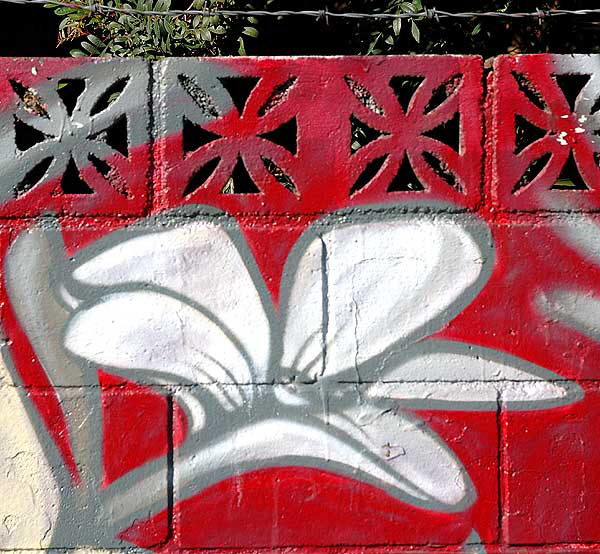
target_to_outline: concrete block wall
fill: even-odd
[[[599,500],[600,330],[600,56],[533,55],[497,58],[489,69],[479,57],[446,56],[126,60],[0,59],[0,217],[2,362],[0,366],[0,550],[12,552],[369,552],[579,552],[600,550]]]

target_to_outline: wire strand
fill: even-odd
[[[132,8],[121,8],[103,5],[98,3],[80,4],[58,0],[0,0],[0,3],[21,4],[38,4],[77,9],[87,11],[91,13],[114,13],[130,15],[174,17],[181,16],[193,16],[198,15],[207,17],[214,16],[241,17],[307,17],[321,19],[335,18],[342,19],[383,20],[412,19],[422,19],[437,20],[451,18],[463,19],[482,18],[498,18],[507,19],[530,18],[542,19],[547,17],[570,16],[600,16],[600,8],[575,10],[554,9],[531,12],[451,12],[439,10],[432,8],[412,13],[376,13],[332,12],[328,10],[307,10],[303,11],[281,10],[276,11],[256,10],[205,9],[199,10],[169,10],[165,11],[149,10],[139,10]]]

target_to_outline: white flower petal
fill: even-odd
[[[82,369],[67,356],[62,347],[62,331],[69,317],[69,311],[57,301],[56,293],[52,288],[52,274],[65,266],[64,245],[59,231],[35,227],[21,232],[8,251],[4,261],[5,277],[8,296],[20,324],[53,385],[79,386],[96,382],[96,376],[85,375]]]
[[[586,293],[574,290],[557,290],[538,296],[538,303],[541,308],[546,314],[559,319],[586,335],[597,341],[600,341],[600,298],[596,297],[591,293]]]
[[[395,344],[406,343],[439,330],[471,301],[487,277],[481,270],[493,263],[487,228],[482,222],[463,223],[448,220],[410,219],[399,217],[395,219],[363,223],[333,225],[321,235],[313,228],[292,253],[291,260],[282,284],[282,296],[285,319],[284,365],[289,365],[297,358],[302,361],[314,359],[319,350],[326,351],[326,362],[321,357],[310,365],[297,364],[296,369],[311,379],[324,372],[331,375],[360,365]],[[322,347],[326,334],[326,348]]]
[[[196,218],[192,221],[156,232],[138,234],[132,238],[132,232],[128,230],[117,232],[84,252],[85,261],[79,261],[72,275],[75,280],[86,285],[120,287],[137,284],[161,287],[191,300],[218,318],[249,354],[252,360],[257,380],[263,381],[270,353],[270,327],[265,308],[270,314],[273,308],[253,258],[236,224],[229,219],[218,222]]]
[[[413,407],[425,409],[497,410],[500,401],[510,409],[542,409],[571,403],[581,398],[581,389],[574,383],[566,380],[559,375],[533,364],[501,352],[467,344],[430,341],[421,346],[422,351],[412,355],[399,354],[394,368],[394,355],[386,359],[387,370],[383,372],[381,380],[370,387],[368,391],[369,397],[393,398]]]
[[[429,430],[424,423],[409,416],[363,404],[343,412],[315,415],[307,415],[311,412],[282,406],[283,414],[279,417],[265,415],[264,419],[254,411],[236,416],[222,427],[210,427],[190,437],[175,451],[174,466],[175,501],[180,502],[217,482],[261,468],[282,467],[309,467],[324,470],[374,485],[400,500],[425,509],[450,512],[465,510],[475,499],[474,487],[461,464],[436,435]],[[164,509],[166,500],[153,494],[163,474],[158,472],[153,475],[146,474],[143,481],[126,475],[110,492],[112,509],[117,519],[130,524],[131,515],[147,511],[156,512]],[[330,408],[337,409],[335,398],[330,398]],[[139,495],[140,488],[148,491],[149,495]]]
[[[233,340],[223,330],[216,321],[181,301],[165,295],[149,291],[116,293],[108,295],[99,303],[75,313],[67,327],[65,337],[65,347],[72,353],[97,365],[126,370],[142,369],[158,373],[156,380],[162,375],[169,374],[196,383],[248,383],[252,378],[249,363]]]
[[[303,236],[292,251],[284,272],[281,294],[282,316],[285,322],[284,333],[284,348],[281,359],[283,367],[302,373],[308,378],[319,374],[323,368],[324,332],[323,330],[326,298],[324,292],[324,273],[325,253],[322,242],[318,238],[307,241]],[[301,258],[296,258],[301,252]]]
[[[430,430],[424,422],[411,417],[406,414],[365,404],[356,404],[342,413],[336,413],[334,404],[328,420],[329,425],[339,428],[363,445],[364,452],[370,452],[376,456],[379,462],[372,467],[357,465],[357,469],[379,480],[392,490],[388,492],[399,495],[408,494],[412,499],[403,499],[412,504],[426,508],[441,511],[458,511],[466,509],[475,498],[474,488],[461,463],[439,438]],[[385,473],[381,473],[380,467],[384,469]]]
[[[556,229],[565,240],[572,248],[581,253],[587,258],[595,264],[600,265],[600,226],[596,220],[586,215],[580,215],[575,222],[568,224],[557,225]]]
[[[214,444],[177,458],[175,462],[175,478],[181,500],[220,480],[262,467],[295,466],[319,468],[373,484],[402,500],[417,506],[440,511],[455,511],[465,509],[473,499],[472,487],[461,465],[451,453],[420,424],[392,414],[370,412],[358,427],[336,418],[332,419],[329,426],[296,419],[267,419],[233,431]]]

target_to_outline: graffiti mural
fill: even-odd
[[[138,549],[163,553],[205,548],[354,547],[490,552],[523,545],[594,542],[593,500],[579,504],[596,479],[585,466],[600,457],[593,440],[593,415],[600,405],[593,377],[598,353],[598,231],[592,170],[595,110],[592,84],[582,85],[570,107],[568,93],[544,80],[593,72],[597,58],[528,57],[499,59],[489,82],[487,164],[483,164],[483,62],[477,57],[406,57],[121,61],[5,60],[0,87],[2,229],[4,364],[2,368],[2,493],[11,500],[0,511],[0,546],[5,549]],[[534,100],[544,104],[544,135],[516,152],[523,139],[518,117],[542,124]],[[534,150],[550,159],[537,177],[529,166]],[[553,499],[566,468],[579,478]]]

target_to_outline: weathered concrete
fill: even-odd
[[[0,550],[12,552],[183,552],[210,549],[220,552],[550,552],[599,550],[596,416],[600,402],[600,243],[599,188],[600,56],[529,56],[499,58],[487,77],[477,56],[355,58],[171,59],[163,62],[49,59],[0,61],[0,230],[3,355],[0,378]]]

